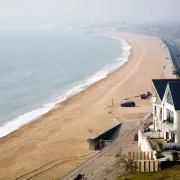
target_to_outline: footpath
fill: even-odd
[[[134,141],[134,135],[137,134],[137,131],[143,129],[144,124],[146,123],[151,116],[152,112],[148,112],[143,118],[135,120],[133,121],[139,121],[138,125],[133,128],[129,131],[114,141],[113,143],[102,150],[94,156],[75,169],[70,172],[62,178],[60,179],[63,180],[72,180],[76,177],[78,173],[85,174],[85,178],[86,177],[93,173],[97,168],[101,166],[105,163],[110,159],[110,157],[117,155],[115,154],[120,154],[130,143]]]

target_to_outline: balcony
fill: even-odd
[[[176,128],[175,130],[175,123],[170,122],[172,121],[164,120],[163,122],[157,121],[156,124],[157,129],[162,130],[169,132],[175,132]]]
[[[174,132],[175,131],[174,124],[175,123],[162,123],[162,128],[167,131]]]

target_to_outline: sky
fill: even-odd
[[[7,26],[29,25],[38,24],[56,24],[60,23],[81,22],[107,22],[111,21],[140,23],[145,21],[150,22],[157,22],[180,21],[180,0],[0,0],[0,27]]]

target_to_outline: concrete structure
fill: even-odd
[[[90,139],[88,139],[89,147],[90,150],[99,150],[103,148],[108,145],[117,138],[118,138],[120,129],[122,123],[118,123],[120,124],[116,125],[102,133],[94,138]]]
[[[149,159],[153,159],[156,160],[156,154],[155,156],[156,152],[156,151],[152,149],[154,148],[152,148],[147,136],[140,130],[138,132],[138,145],[141,149],[141,151],[146,152],[148,152],[149,156]]]
[[[153,110],[154,130],[156,131],[160,131],[164,132],[164,139],[173,142],[177,143],[180,142],[180,80],[178,79],[155,79],[157,80],[152,80],[152,92],[153,96],[152,98]]]

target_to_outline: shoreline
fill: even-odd
[[[46,115],[47,115],[58,108],[66,101],[70,98],[75,96],[89,88],[98,82],[109,77],[111,74],[115,72],[128,61],[131,54],[131,50],[132,48],[130,44],[124,39],[119,38],[117,37],[107,36],[102,34],[98,34],[98,35],[103,36],[107,38],[115,39],[119,41],[122,46],[123,47],[121,47],[123,51],[122,51],[120,56],[115,59],[123,58],[124,60],[116,67],[114,68],[116,69],[109,72],[108,72],[102,77],[101,78],[96,80],[93,82],[89,82],[89,85],[88,82],[90,78],[95,77],[95,75],[99,72],[100,72],[108,65],[112,66],[113,64],[114,63],[108,64],[107,64],[102,68],[98,71],[89,76],[89,77],[80,84],[78,84],[65,92],[65,93],[53,99],[57,99],[55,100],[45,104],[38,108],[26,113],[22,114],[15,118],[5,123],[0,126],[0,130],[2,129],[3,131],[3,128],[8,129],[9,124],[11,128],[11,123],[12,124],[16,122],[20,119],[24,119],[22,117],[26,118],[28,115],[36,111],[37,114],[39,114],[39,110],[44,111],[40,113],[40,115],[35,115],[37,116],[26,121],[21,123],[16,127],[14,127],[11,129],[14,129],[9,131],[11,132],[5,133],[7,132],[2,133],[3,135],[0,134],[0,139],[4,138],[15,131],[16,131],[33,122]],[[72,94],[68,93],[78,86],[81,87],[76,91],[78,92],[72,92]],[[128,57],[122,57],[121,58],[122,54],[127,53],[127,52],[130,54],[126,56]],[[128,46],[129,50],[124,50],[123,48],[127,48]],[[81,89],[82,87],[82,91]],[[49,104],[49,108],[48,106]]]
[[[122,108],[119,105],[125,98],[134,96],[143,92],[146,92],[151,89],[151,78],[159,78],[163,71],[163,54],[160,50],[159,44],[155,40],[150,37],[139,35],[134,35],[126,33],[110,32],[103,32],[109,35],[117,36],[123,39],[126,39],[132,47],[132,51],[128,61],[117,70],[106,78],[97,82],[85,90],[63,102],[61,106],[18,130],[12,133],[0,140],[0,152],[3,156],[0,159],[3,165],[0,168],[3,179],[13,179],[31,172],[40,171],[44,165],[57,160],[61,163],[61,166],[51,169],[51,171],[44,171],[37,177],[42,179],[44,178],[49,179],[62,177],[65,174],[79,165],[87,159],[87,156],[81,159],[73,159],[74,157],[85,156],[92,152],[91,157],[95,152],[88,149],[87,139],[92,137],[107,129],[109,127],[116,123],[113,119],[113,117],[117,117],[122,121],[144,117],[143,116],[151,109],[151,103],[148,101],[143,101],[138,98],[130,98],[138,104],[138,106],[132,109]],[[111,104],[112,97],[114,100],[114,107],[105,108]],[[156,68],[154,68],[154,64],[156,64]]]

